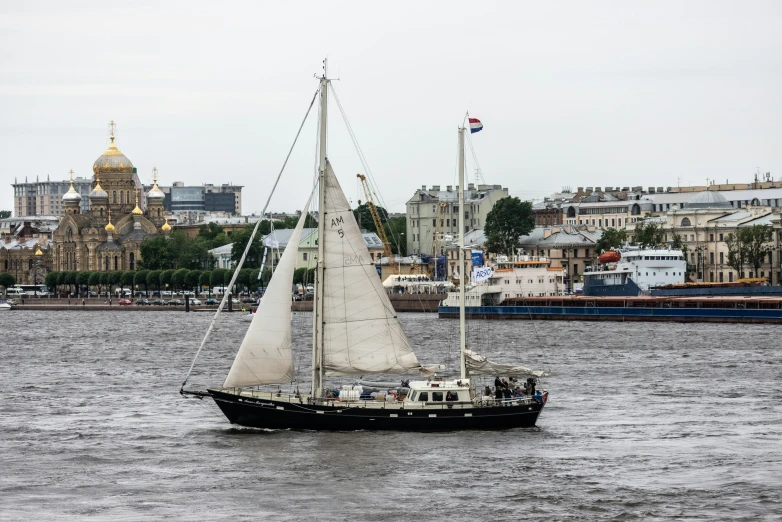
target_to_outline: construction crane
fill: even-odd
[[[377,234],[383,244],[384,252],[384,256],[387,258],[389,267],[392,271],[392,273],[397,273],[396,266],[392,252],[390,243],[386,234],[378,211],[372,197],[371,191],[364,175],[358,173],[357,176],[361,181],[366,197],[366,203],[368,207],[377,231]],[[361,203],[359,199],[359,206]]]

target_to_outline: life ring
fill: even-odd
[[[543,395],[542,393],[542,404],[545,405],[547,401],[548,396],[548,392],[547,391],[544,391]]]

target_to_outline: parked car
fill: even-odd
[[[120,299],[118,302],[119,305],[130,305],[132,304],[132,300],[123,298],[124,299]]]
[[[243,303],[251,304],[255,304],[257,301],[257,299],[252,297],[246,297],[240,300]]]
[[[184,306],[184,301],[180,299],[173,299],[167,302],[167,304],[170,306]]]
[[[213,298],[208,298],[205,302],[206,305],[215,305],[219,304],[217,300]]]
[[[196,298],[191,298],[189,301],[191,305],[196,306],[202,305],[203,304],[202,301]]]
[[[143,306],[150,305],[151,303],[148,299],[144,298],[139,298],[141,299],[137,299],[135,304],[138,306]]]
[[[155,299],[148,304],[153,305],[162,306],[166,305],[166,303],[163,299]]]

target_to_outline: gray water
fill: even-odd
[[[182,520],[590,520],[770,520],[782,517],[782,356],[778,326],[741,325],[495,321],[470,323],[470,345],[503,361],[522,357],[527,365],[553,371],[543,385],[552,395],[535,429],[498,432],[458,432],[445,434],[273,432],[232,427],[211,400],[183,399],[177,392],[211,314],[172,312],[13,312],[2,313],[3,340],[0,345],[0,379],[5,391],[0,407],[0,513],[2,520],[100,519],[129,520],[171,518]],[[423,362],[455,362],[456,323],[427,314],[402,314],[401,319]],[[220,385],[248,324],[228,314],[197,364],[191,386]],[[304,330],[296,339],[297,362],[305,376],[309,358],[308,334]],[[298,313],[293,324],[303,328],[310,314]]]

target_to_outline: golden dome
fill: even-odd
[[[40,244],[37,244],[36,247],[36,251],[34,254],[34,255],[39,257],[44,255],[40,247]]]
[[[96,160],[93,166],[93,171],[95,174],[102,173],[133,173],[134,168],[131,162],[117,147],[114,142],[115,138],[114,133],[114,122],[109,123],[111,128],[110,137],[111,143],[104,153]]]
[[[140,216],[143,215],[143,211],[139,208],[138,203],[138,194],[136,191],[136,203],[135,207],[131,212],[132,215],[136,216],[136,215]]]
[[[114,232],[115,231],[115,227],[114,226],[111,222],[111,212],[109,209],[108,218],[108,223],[105,227],[105,230],[110,233]]]
[[[162,231],[167,232],[171,230],[171,226],[166,222],[162,225],[161,229]]]

